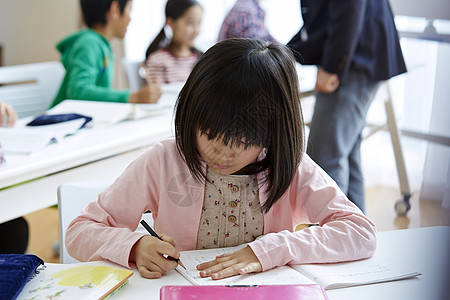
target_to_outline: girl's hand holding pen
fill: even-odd
[[[210,277],[214,280],[221,279],[233,276],[238,275],[262,271],[262,266],[250,247],[248,246],[244,248],[233,253],[224,254],[219,256],[217,256],[215,260],[204,263],[197,265],[197,270],[199,270],[201,278]]]
[[[142,277],[152,279],[159,278],[166,272],[175,269],[179,263],[170,258],[179,258],[180,254],[175,247],[175,242],[172,237],[165,235],[160,235],[162,241],[156,237],[150,235],[146,235],[139,240],[133,247],[130,256],[130,261],[135,262],[138,269]]]

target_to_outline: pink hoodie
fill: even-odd
[[[150,209],[154,219],[156,232],[172,236],[175,240],[177,249],[181,251],[196,249],[197,235],[204,197],[205,185],[194,180],[182,158],[177,151],[174,138],[157,143],[131,164],[118,179],[85,208],[81,215],[72,221],[66,233],[66,246],[70,255],[80,260],[109,260],[126,267],[134,268],[135,264],[128,261],[132,247],[144,234],[134,232],[144,212]],[[290,187],[264,217],[264,235],[249,244],[265,270],[287,264],[323,263],[356,260],[372,256],[376,247],[376,227],[340,190],[331,178],[305,154]],[[311,227],[298,231],[294,231],[295,226],[302,223],[316,223],[320,225]],[[267,198],[263,186],[260,190],[260,201],[262,205]],[[261,173],[257,178],[261,182]]]

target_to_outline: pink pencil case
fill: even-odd
[[[324,300],[329,300],[323,288],[317,284],[309,284],[307,285],[262,285],[240,286],[163,286],[160,291],[160,300],[177,300],[202,299],[227,300],[240,299],[251,300],[256,299],[261,300],[268,299],[272,300],[276,299],[291,300],[305,299]]]

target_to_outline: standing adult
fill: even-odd
[[[365,211],[364,186],[360,154],[361,134],[364,127],[367,112],[381,81],[407,71],[401,50],[392,12],[388,0],[300,0],[304,25],[288,44],[296,53],[296,59],[303,64],[318,66],[316,86],[316,102],[310,130],[307,152],[337,183],[351,201]]]

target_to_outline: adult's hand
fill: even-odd
[[[331,93],[335,91],[338,87],[340,82],[338,77],[337,74],[331,73],[326,71],[320,67],[318,68],[316,85],[315,89],[320,92],[325,93]]]

